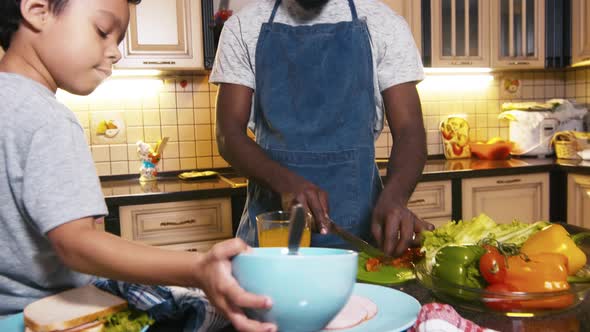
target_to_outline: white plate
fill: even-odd
[[[371,319],[352,328],[340,330],[324,331],[329,332],[393,332],[404,331],[412,326],[415,322],[422,305],[413,297],[403,292],[391,288],[375,285],[360,283],[356,283],[352,293],[355,295],[365,297],[371,300],[377,305],[378,309],[377,315]]]

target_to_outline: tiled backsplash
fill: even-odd
[[[84,128],[99,175],[137,174],[139,167],[136,142],[142,140],[153,145],[163,136],[170,137],[159,166],[161,171],[169,171],[220,168],[229,166],[219,155],[215,137],[215,108],[216,86],[209,84],[205,75],[166,76],[160,86],[148,85],[148,88],[122,79],[110,80],[126,82],[110,90],[100,89],[86,98],[60,92],[57,97],[74,111]],[[450,114],[464,114],[470,126],[470,140],[484,140],[494,136],[508,137],[508,123],[497,119],[502,103],[510,101],[545,101],[552,98],[567,98],[586,105],[590,104],[590,67],[563,71],[509,72],[493,73],[493,80],[478,89],[461,82],[434,87],[423,82],[418,86],[427,133],[428,153],[434,155],[443,154],[438,124]],[[126,143],[116,144],[91,144],[90,128],[94,112],[107,112],[122,111],[126,124]],[[375,145],[377,158],[387,158],[392,144],[389,131],[386,125],[384,132]],[[501,93],[500,85],[504,78],[520,81],[520,91],[516,97],[508,97]]]

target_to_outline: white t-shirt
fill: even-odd
[[[404,18],[393,11],[379,0],[354,0],[359,19],[366,20],[370,34],[374,72],[375,99],[377,120],[374,130],[377,138],[383,127],[383,113],[384,108],[381,92],[390,87],[403,83],[422,80],[424,76],[421,59],[410,30]],[[255,89],[255,52],[259,34],[262,24],[268,22],[276,0],[259,0],[231,16],[225,24],[221,36],[215,61],[210,77],[212,83],[229,83],[242,85]],[[290,25],[311,25],[321,23],[335,23],[343,21],[351,21],[352,18],[348,0],[331,0],[323,7],[309,11],[304,10],[293,0],[283,0],[273,21]],[[253,114],[250,115],[249,127],[254,130]]]

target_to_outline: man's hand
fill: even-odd
[[[238,283],[232,275],[231,270],[231,258],[239,253],[247,251],[250,248],[241,240],[236,238],[216,244],[211,250],[202,256],[202,259],[196,268],[195,275],[200,281],[201,287],[207,295],[209,299],[231,322],[234,328],[240,331],[261,331],[272,332],[277,331],[277,327],[270,323],[263,323],[247,318],[242,309],[243,308],[266,309],[272,306],[270,298],[249,293],[240,287]]]
[[[399,203],[392,195],[384,191],[381,195],[373,211],[371,228],[372,233],[380,248],[388,255],[398,256],[404,253],[407,248],[420,245],[421,241],[420,233],[425,230],[430,230],[434,229],[434,225],[424,221],[419,218],[403,204]]]
[[[326,192],[316,185],[295,174],[292,174],[293,180],[289,181],[289,192],[281,194],[283,203],[283,209],[289,211],[291,206],[297,203],[302,204],[306,210],[312,212],[314,223],[311,228],[322,234],[328,234],[328,222],[327,220],[329,212],[328,193]]]

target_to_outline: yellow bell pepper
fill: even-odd
[[[551,224],[551,225],[532,235],[526,240],[521,248],[521,252],[527,255],[532,255],[542,253],[559,253],[565,255],[568,260],[568,275],[574,275],[586,264],[587,258],[585,254],[578,246],[564,227],[558,224]]]

